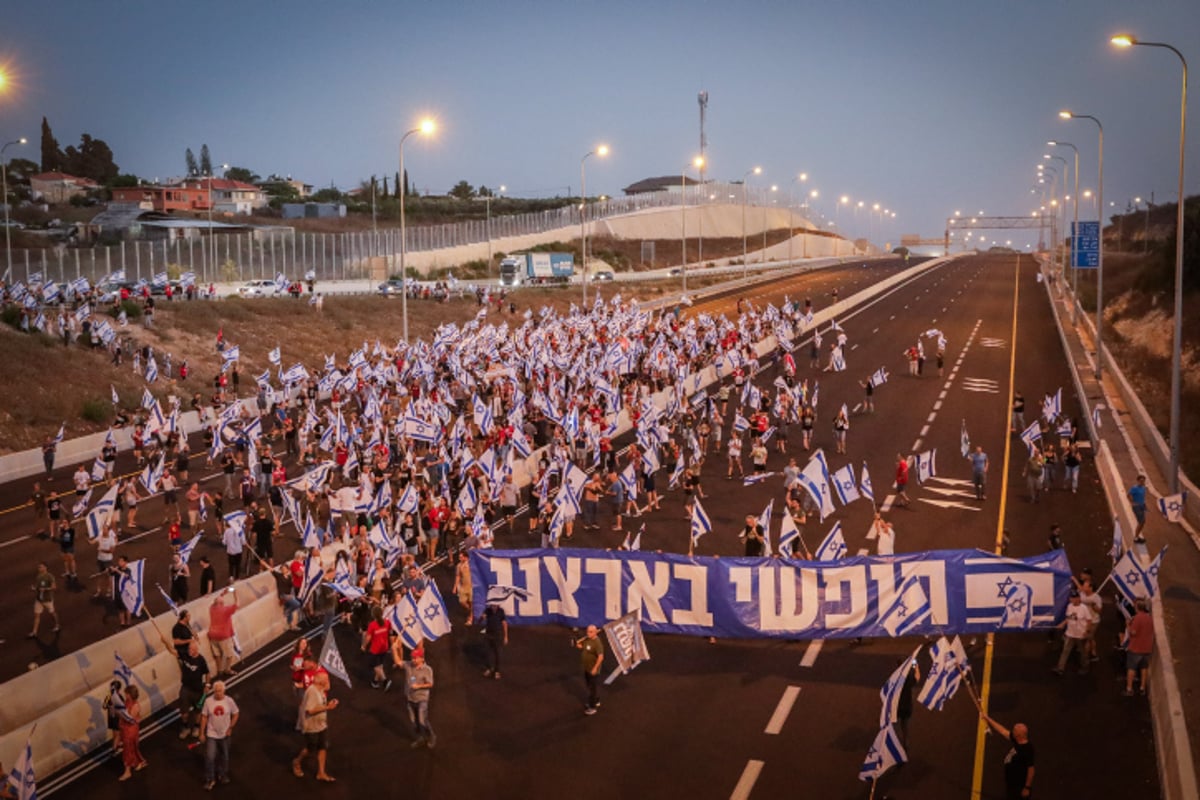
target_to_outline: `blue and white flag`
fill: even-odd
[[[159,374],[157,364],[155,358],[151,356],[147,364],[144,375],[144,379],[149,383],[154,383],[158,378]]]
[[[306,517],[305,524],[302,531],[302,543],[305,549],[310,551],[314,548],[320,548],[322,543],[321,530],[316,524],[310,512]]]
[[[1165,544],[1158,554],[1144,570],[1148,588],[1151,597],[1157,596],[1159,587],[1159,576],[1163,557],[1168,548]]]
[[[180,614],[180,610],[178,606],[161,585],[162,584],[156,582],[156,587],[171,611],[178,617]]]
[[[120,404],[120,398],[114,386],[110,385],[111,399],[113,405],[116,406]]]
[[[964,418],[961,423],[960,446],[962,457],[965,458],[970,454],[970,441]]]
[[[440,430],[438,426],[415,417],[410,414],[404,418],[404,435],[416,441],[432,444],[437,441]]]
[[[1120,524],[1119,517],[1114,516],[1113,521],[1113,533],[1112,544],[1109,554],[1111,559],[1115,562],[1120,559],[1124,551],[1124,542],[1122,529]]]
[[[907,762],[907,755],[897,735],[893,726],[890,724],[881,728],[859,771],[859,779],[863,781],[874,781],[895,765]]]
[[[860,489],[861,495],[873,503],[875,499],[866,461],[862,467],[860,481]]]
[[[745,475],[743,479],[743,486],[751,486],[765,481],[774,476],[775,472],[768,472],[764,473],[753,473]]]
[[[771,555],[771,542],[770,533],[773,509],[773,498],[772,498],[757,519],[757,524],[762,528],[765,542],[765,551],[766,555]]]
[[[1032,455],[1035,448],[1035,443],[1041,439],[1041,431],[1039,423],[1035,420],[1020,434],[1020,438],[1027,446],[1029,454]]]
[[[348,600],[354,600],[363,598],[366,594],[364,590],[355,584],[347,573],[336,577],[333,581],[326,581],[325,584],[336,591]]]
[[[305,558],[302,582],[298,598],[302,604],[306,604],[315,590],[319,587],[324,578],[324,571],[321,564],[320,556],[314,557],[311,552]]]
[[[308,379],[309,375],[303,364],[297,363],[281,374],[280,379],[285,385],[298,383]]]
[[[910,631],[932,616],[932,604],[917,575],[910,575],[893,598],[891,603],[880,615],[878,624],[886,630],[890,636],[894,637],[906,635]]]
[[[107,525],[112,515],[115,511],[115,504],[119,488],[119,484],[114,484],[89,513],[86,518],[87,535],[90,541],[95,542],[99,537]]]
[[[37,800],[36,778],[32,753],[31,738],[33,732],[31,728],[30,734],[7,779],[17,800]]]
[[[843,506],[860,499],[861,495],[858,490],[853,472],[852,464],[847,464],[832,475],[833,486]]]
[[[1061,386],[1054,395],[1046,395],[1043,400],[1043,408],[1042,415],[1048,422],[1052,421],[1062,413],[1062,403],[1061,399],[1062,391]]]
[[[798,480],[818,506],[820,517],[822,521],[835,511],[828,482],[829,475],[824,456],[822,451],[818,450],[813,456],[798,477]]]
[[[184,564],[188,563],[196,546],[202,538],[202,533],[198,533],[179,547],[178,554]]]
[[[1032,627],[1033,619],[1033,588],[1025,582],[1013,580],[1007,586],[1003,588],[1005,603],[999,627],[1004,628],[1027,630]]]
[[[740,434],[749,429],[750,425],[749,421],[739,412],[735,412],[735,417],[732,426],[732,431],[737,434]]]
[[[1160,511],[1167,521],[1173,523],[1179,523],[1182,521],[1187,497],[1187,492],[1185,491],[1180,493],[1159,498],[1157,504]]]
[[[86,512],[91,495],[93,489],[89,488],[74,504],[71,512],[73,518],[78,518]]]
[[[845,371],[846,365],[844,357],[843,348],[839,346],[833,350],[831,361],[831,368],[836,372]]]
[[[884,367],[879,367],[872,375],[869,380],[869,384],[873,387],[877,387],[882,385],[888,381],[889,374]]]
[[[419,614],[411,595],[405,594],[396,601],[385,613],[385,617],[397,631],[405,646],[411,650],[419,646],[424,638],[423,628],[419,619]]]
[[[1139,562],[1133,550],[1127,550],[1117,561],[1113,566],[1109,579],[1131,605],[1135,600],[1152,596],[1150,580],[1142,566]]]
[[[931,665],[918,697],[918,701],[932,711],[939,711],[943,709],[946,702],[954,696],[960,685],[964,675],[970,668],[966,652],[959,636],[955,636],[953,643],[942,636],[930,648]]]
[[[525,434],[518,428],[514,427],[512,438],[513,449],[523,458],[529,458],[532,454],[532,448]]]
[[[129,574],[121,576],[118,582],[118,594],[124,606],[134,618],[140,616],[144,611],[143,579],[145,564],[145,559],[140,559],[128,563]]]
[[[163,475],[165,456],[162,456],[147,464],[140,475],[139,480],[148,492],[152,493],[156,492]]]
[[[489,433],[493,426],[493,416],[491,406],[480,399],[477,394],[472,397],[473,421],[480,429],[485,434]]]
[[[60,427],[53,439],[54,444],[59,444],[63,442],[65,435],[65,421],[60,426]]]
[[[424,637],[429,641],[433,641],[450,632],[451,627],[445,603],[434,581],[430,581],[428,587],[416,605],[417,610]]]
[[[711,522],[698,498],[694,501],[690,519],[690,529],[692,545],[694,546],[699,540],[701,536],[711,532],[712,528]]]
[[[880,724],[881,728],[890,725],[898,720],[898,706],[907,678],[916,665],[917,657],[923,645],[918,645],[914,650],[909,658],[905,659],[893,672],[889,678],[882,686],[880,692],[881,705]]]
[[[781,526],[778,544],[778,552],[782,555],[788,555],[793,547],[793,541],[799,540],[800,534],[794,520],[789,512],[785,511],[781,516]]]
[[[192,271],[185,271],[180,276],[179,282],[183,287],[194,286],[196,282],[196,274]]]
[[[240,347],[236,345],[229,347],[221,353],[222,361],[222,372],[232,363],[240,360]]]
[[[917,454],[916,461],[916,476],[919,483],[924,483],[937,474],[936,465],[936,460],[937,448]]]
[[[269,351],[268,356],[269,363],[277,367],[281,365],[281,352],[279,346]]]
[[[164,271],[154,274],[151,280],[151,286],[164,286],[169,282],[169,277],[167,272]]]
[[[97,456],[94,461],[89,475],[93,483],[98,483],[104,480],[107,474],[107,468],[102,456]]]
[[[623,485],[629,499],[635,499],[637,494],[637,476],[633,464],[629,463],[618,476],[619,481]]]
[[[834,561],[843,557],[847,553],[848,548],[841,530],[841,524],[839,520],[833,527],[819,546],[814,556],[815,561]]]
[[[685,458],[681,455],[678,459],[670,477],[668,485],[671,490],[678,486],[679,481],[682,477],[685,470]]]
[[[349,674],[336,643],[332,627],[327,629],[318,663],[327,670],[329,674],[337,677],[345,682],[348,688],[352,688]]]

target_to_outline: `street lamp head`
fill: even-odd
[[[507,189],[505,185],[500,185],[499,190],[501,192],[505,192]]]
[[[763,172],[761,166],[755,166],[752,171],[754,175],[759,175]]]
[[[1119,34],[1111,37],[1110,42],[1114,45],[1121,48],[1128,48],[1138,43],[1136,38],[1131,35],[1125,34]]]
[[[1047,141],[1047,146],[1057,146],[1058,142],[1054,140]]]
[[[1071,111],[1067,110],[1061,110],[1058,114],[1060,118],[1065,119],[1070,119],[1074,117],[1074,115]]]
[[[21,137],[17,140],[19,144],[23,145],[28,143],[28,139],[25,137]]]
[[[857,202],[857,206],[858,208],[862,208],[864,205],[864,201],[861,201],[861,200]]]
[[[840,203],[843,204],[849,204],[850,200],[849,196],[843,195],[840,199]]]
[[[597,155],[601,157],[607,156],[609,152],[609,147],[603,144],[598,146],[596,150]]]
[[[873,206],[873,210],[875,211],[879,211],[881,207],[879,203],[874,203]]]
[[[436,123],[434,119],[428,117],[421,120],[419,127],[420,132],[425,135],[432,135],[436,130]]]
[[[807,173],[803,172],[799,174],[799,179],[802,183],[803,182],[807,181],[808,177]]]
[[[819,197],[819,191],[815,189],[810,191],[810,197],[814,198],[814,199]]]
[[[1053,157],[1049,154],[1043,154],[1043,158],[1044,160],[1048,160],[1052,158]]]
[[[778,190],[778,186],[773,184],[770,188],[770,191],[775,192],[779,191]]]
[[[697,169],[702,168],[705,164],[705,159],[701,156],[696,156],[693,160],[693,164]]]

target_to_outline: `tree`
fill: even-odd
[[[199,175],[199,168],[195,157],[190,147],[185,150],[186,175],[191,176]]]
[[[379,198],[383,199],[387,198],[389,194],[388,183],[388,176],[384,175],[382,181],[382,191],[378,194]],[[372,176],[372,184],[375,185],[375,176]]]
[[[248,168],[242,167],[230,167],[225,173],[225,178],[250,184],[254,184],[260,181],[261,177]]]
[[[135,187],[141,184],[138,176],[130,174],[119,174],[109,184],[110,188],[125,187]]]
[[[108,185],[120,174],[119,167],[114,161],[112,151],[103,140],[93,138],[87,133],[82,134],[79,149],[72,146],[67,148],[63,155],[63,169],[73,175],[92,179],[98,183]]]
[[[202,145],[200,157],[200,174],[208,176],[213,176],[212,164],[208,146],[206,143]]]
[[[475,190],[466,180],[460,180],[449,192],[450,195],[460,200],[469,200],[475,196]]]
[[[43,116],[41,134],[41,172],[61,171],[63,165],[63,154],[56,139],[53,135],[46,117]]]
[[[484,185],[481,185],[476,192],[479,197],[490,197],[494,198],[495,196],[494,192],[490,189]]]
[[[28,185],[30,176],[37,174],[41,171],[38,163],[29,159],[19,158],[11,158],[8,163],[7,168],[7,179],[10,186],[19,185]]]
[[[312,202],[325,203],[339,203],[343,201],[342,193],[334,186],[321,189],[313,193],[310,199]]]

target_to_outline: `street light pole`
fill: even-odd
[[[1074,201],[1074,222],[1071,240],[1071,269],[1073,285],[1073,294],[1077,293],[1077,286],[1078,270],[1075,264],[1075,255],[1078,232],[1079,214],[1079,150],[1072,142],[1053,141],[1046,142],[1048,146],[1070,147],[1074,153],[1074,189],[1073,193]],[[1077,296],[1072,302],[1072,323],[1076,322]]]
[[[7,143],[0,147],[0,185],[2,185],[2,193],[0,199],[3,203],[4,211],[5,244],[6,264],[6,271],[3,277],[4,282],[8,282],[12,280],[11,271],[12,267],[11,254],[11,242],[9,204],[7,189],[7,162],[4,158],[3,154],[6,149],[13,145],[23,145],[28,142],[24,136],[16,140]]]
[[[406,268],[406,229],[405,214],[406,176],[404,164],[404,143],[411,135],[419,133],[427,135],[432,133],[436,127],[432,119],[427,118],[420,123],[419,127],[407,131],[401,138],[399,144],[399,176],[401,183],[399,196],[400,208],[400,267],[402,278],[402,336],[405,343],[409,342],[408,329],[407,303],[408,289],[408,278]]]
[[[743,177],[742,182],[742,217],[743,239],[743,278],[748,277],[748,253],[747,242],[746,213],[748,180],[749,176],[761,174],[761,167],[756,166],[746,172]]]
[[[1104,251],[1103,236],[1103,148],[1104,136],[1102,123],[1093,115],[1078,114],[1065,110],[1060,112],[1060,117],[1064,119],[1088,119],[1096,124],[1099,134],[1098,159],[1098,195],[1099,221],[1097,281],[1096,338],[1096,360],[1095,376],[1098,382],[1102,376],[1103,353],[1102,340],[1103,312],[1103,255]]]
[[[687,287],[687,260],[686,251],[687,247],[686,228],[686,175],[687,165],[681,173],[681,262],[682,292],[686,295]],[[693,159],[692,165],[702,170],[705,162],[702,156],[698,156]],[[703,190],[702,182],[699,187]]]
[[[586,176],[585,165],[588,158],[593,155],[604,156],[608,154],[608,148],[605,144],[586,154],[580,159],[581,187],[580,220],[581,230],[581,256],[583,272],[582,287],[582,305],[586,309],[588,277],[587,255]]]
[[[1182,387],[1181,366],[1183,303],[1184,215],[1185,200],[1184,189],[1187,95],[1187,63],[1182,53],[1170,44],[1154,42],[1141,42],[1131,36],[1114,36],[1112,42],[1119,46],[1146,46],[1168,49],[1180,59],[1182,70],[1178,183],[1174,311],[1174,342],[1172,356],[1172,379],[1171,412],[1169,428],[1170,466],[1170,491],[1174,494],[1179,492],[1179,469],[1181,394]]]

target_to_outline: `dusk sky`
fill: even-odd
[[[9,148],[8,155],[38,159],[40,120],[46,116],[63,148],[87,132],[108,142],[122,170],[150,179],[182,174],[185,148],[209,144],[213,161],[294,176],[316,185],[351,188],[371,174],[394,174],[398,136],[429,112],[441,125],[432,141],[411,137],[405,147],[409,174],[420,191],[444,192],[461,179],[530,197],[578,192],[580,158],[600,142],[613,148],[610,157],[588,161],[588,194],[619,194],[622,187],[644,177],[678,173],[699,150],[697,92],[708,90],[709,178],[737,181],[753,165],[763,166],[761,183],[789,191],[801,170],[821,195],[816,207],[832,218],[834,198],[843,194],[898,211],[889,242],[905,231],[938,236],[952,210],[1027,215],[1037,205],[1030,190],[1048,138],[1072,141],[1081,149],[1081,187],[1096,188],[1097,128],[1086,120],[1059,121],[1061,107],[1097,116],[1105,125],[1105,198],[1123,207],[1135,194],[1173,202],[1177,178],[1180,64],[1170,51],[1146,47],[1118,50],[1107,41],[1117,31],[1172,44],[1200,66],[1200,2],[1193,0],[1058,2],[608,2],[288,2],[44,1],[6,4],[0,15],[0,58],[12,79],[0,100],[0,138],[30,137],[28,148]],[[1186,192],[1200,192],[1200,118],[1193,117]],[[852,214],[842,211],[842,230],[854,234]]]

